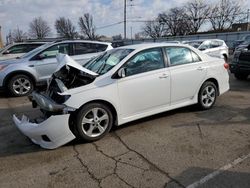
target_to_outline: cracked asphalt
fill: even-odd
[[[114,129],[104,138],[96,142],[88,143],[77,140],[55,150],[45,150],[35,145],[27,138],[19,132],[12,122],[11,117],[13,113],[20,114],[25,113],[32,117],[38,115],[38,110],[32,108],[30,103],[26,97],[18,98],[7,97],[1,93],[0,99],[0,187],[76,187],[93,188],[97,187],[108,188],[127,188],[131,187],[154,188],[162,187],[167,188],[184,188],[240,157],[250,154],[250,79],[246,81],[238,81],[231,75],[230,82],[231,90],[218,98],[215,107],[208,111],[199,111],[193,106],[167,112],[130,123]],[[224,188],[250,188],[250,158],[247,159],[200,185],[199,187]]]

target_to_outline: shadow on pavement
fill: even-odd
[[[240,80],[236,79],[231,73],[230,77],[230,81],[229,79],[230,85],[230,90],[233,91],[250,91],[250,75],[247,80]]]

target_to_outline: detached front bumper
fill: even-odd
[[[49,149],[54,149],[63,145],[75,139],[74,135],[69,128],[69,114],[63,114],[61,115],[53,115],[39,124],[35,123],[31,123],[27,117],[23,115],[22,119],[20,121],[14,114],[13,116],[13,120],[15,124],[22,133],[31,139],[34,143],[39,145],[44,148]]]

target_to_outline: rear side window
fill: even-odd
[[[186,64],[197,62],[201,61],[200,57],[194,52],[191,50],[187,48],[181,47],[167,47],[169,48],[165,48],[165,50],[169,59],[171,67],[172,66]]]
[[[211,48],[214,48],[219,47],[223,45],[223,43],[219,41],[212,41],[211,44]]]
[[[43,44],[27,44],[27,51],[25,52],[28,52],[42,45]]]
[[[74,53],[75,55],[79,55],[91,53],[95,53],[105,51],[107,49],[107,45],[102,44],[88,43],[75,43],[74,46]]]

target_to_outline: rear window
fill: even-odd
[[[93,53],[102,52],[106,50],[108,46],[104,44],[87,43],[75,43],[74,46],[74,54],[76,55],[80,55],[84,54]]]

